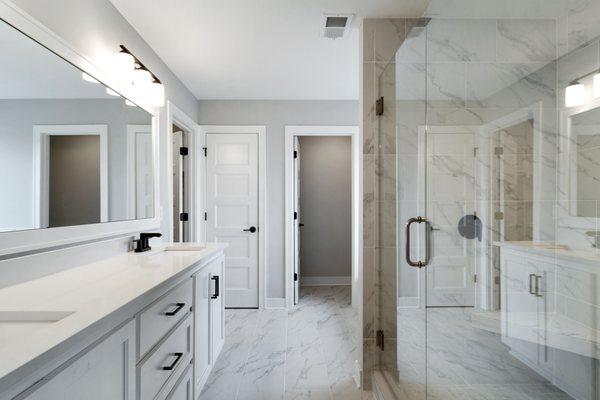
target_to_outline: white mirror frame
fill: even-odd
[[[134,92],[133,88],[103,70],[93,61],[78,52],[69,44],[27,13],[8,0],[0,0],[0,18],[4,21],[58,55],[132,101],[152,115],[152,121],[154,169],[154,217],[149,219],[131,220],[54,228],[5,232],[0,232],[0,257],[22,254],[43,249],[48,249],[111,237],[131,235],[144,230],[156,230],[160,229],[159,180],[159,129],[160,125],[157,111],[147,101]]]
[[[600,223],[600,218],[588,217],[581,217],[576,215],[576,171],[573,170],[573,160],[574,144],[572,136],[571,122],[571,118],[577,115],[600,107],[600,98],[588,101],[580,106],[568,108],[561,111],[560,116],[560,135],[559,158],[559,177],[560,187],[564,189],[559,191],[559,224],[562,226],[581,229],[596,229],[598,223]]]

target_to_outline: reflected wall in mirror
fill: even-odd
[[[56,227],[149,218],[154,216],[154,176],[152,124],[152,115],[119,95],[57,55],[2,21],[0,25],[0,45],[3,50],[3,60],[0,66],[0,182],[2,189],[0,200],[0,232]]]
[[[593,218],[598,217],[598,205],[600,201],[600,108],[594,108],[587,111],[572,115],[570,119],[570,134],[572,147],[571,160],[571,192],[575,197],[572,202],[572,211],[575,216]]]

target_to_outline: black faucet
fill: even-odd
[[[136,245],[134,251],[138,253],[147,251],[152,249],[149,245],[149,239],[155,237],[160,237],[163,235],[160,233],[140,233],[140,235],[139,239],[133,240]]]

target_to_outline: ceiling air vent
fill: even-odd
[[[343,38],[347,35],[351,23],[353,18],[353,14],[326,14],[323,16],[322,27],[322,33],[323,37],[333,39]]]

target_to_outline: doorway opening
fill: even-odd
[[[348,300],[350,300],[352,265],[352,169],[351,136],[294,136],[294,171],[295,277],[294,303],[298,304],[302,297],[313,291],[307,288],[318,286],[341,286],[339,292],[347,291]]]
[[[175,124],[172,124],[172,155],[173,207],[172,211],[173,229],[173,242],[191,242],[191,238],[190,221],[189,222],[190,215],[189,211],[191,202],[189,172],[190,168],[189,151],[190,132],[182,128]]]
[[[360,300],[358,265],[358,221],[359,209],[358,192],[359,184],[358,161],[358,128],[351,126],[286,126],[285,214],[286,236],[285,256],[286,264],[286,300],[288,309],[301,302],[302,287],[317,286],[347,286],[350,303],[356,307]]]

